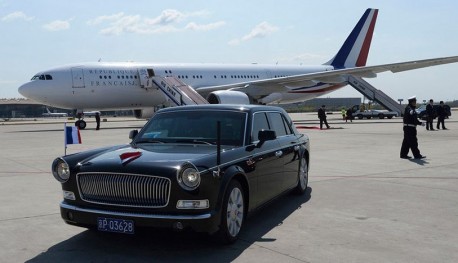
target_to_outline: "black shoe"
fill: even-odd
[[[406,159],[410,159],[413,157],[409,156],[402,156],[399,158]]]
[[[449,130],[447,128],[443,128],[443,130]]]
[[[415,157],[415,159],[423,159],[427,157],[425,156],[420,155],[420,156]]]

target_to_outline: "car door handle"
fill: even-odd
[[[283,152],[281,151],[276,151],[275,154],[276,157],[281,157],[283,154]]]

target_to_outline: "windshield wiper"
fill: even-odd
[[[165,142],[157,140],[141,140],[133,142],[135,144],[150,143],[158,143],[162,144],[165,143]]]
[[[188,139],[190,140],[177,140],[176,143],[191,143],[200,144],[213,145],[212,143],[205,141],[193,139]]]

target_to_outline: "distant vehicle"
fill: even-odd
[[[354,105],[352,108],[352,115],[354,119],[355,117],[359,119],[368,118],[366,119],[377,118],[382,119],[386,118],[391,119],[398,116],[398,113],[393,111],[372,110],[368,110],[360,111],[359,109],[359,105]]]
[[[224,243],[235,242],[247,216],[279,196],[292,190],[299,194],[304,194],[307,188],[310,157],[309,137],[298,132],[288,114],[282,108],[256,105],[204,105],[175,107],[159,110],[140,131],[132,130],[129,137],[134,139],[130,144],[101,148],[57,158],[52,165],[52,173],[62,186],[64,200],[60,203],[61,215],[66,223],[100,231],[133,234],[143,227],[160,227],[181,230],[185,228],[213,234]]]
[[[68,114],[66,113],[55,113],[51,112],[48,108],[46,108],[47,112],[42,114],[43,117],[68,117]]]
[[[421,105],[420,107],[416,109],[417,114],[418,118],[423,119],[421,120],[426,120],[428,116],[426,110],[426,105]],[[451,109],[449,105],[444,105],[444,109],[446,113],[446,118],[449,118],[451,115]],[[437,110],[440,105],[436,104],[438,105],[433,105],[433,119],[437,118]]]

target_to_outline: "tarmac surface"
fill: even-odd
[[[53,159],[64,154],[63,119],[0,122],[0,262],[269,262],[458,262],[458,123],[453,118],[446,120],[447,130],[426,131],[424,127],[418,127],[419,149],[428,158],[421,160],[405,160],[398,157],[403,134],[401,118],[388,119],[355,120],[351,123],[344,123],[337,114],[328,116],[331,129],[317,130],[318,120],[315,113],[292,114],[300,130],[311,137],[311,162],[309,188],[304,196],[285,195],[246,221],[239,240],[234,245],[222,246],[215,244],[206,235],[190,232],[175,232],[166,230],[150,231],[133,235],[112,234],[92,232],[85,229],[66,225],[60,217],[59,206],[62,197],[60,184],[53,178],[49,168]],[[140,128],[146,121],[130,119],[108,118],[97,132],[93,120],[89,119],[88,129],[81,131],[83,145],[68,145],[67,154],[98,147],[129,142],[128,135],[130,130]]]

